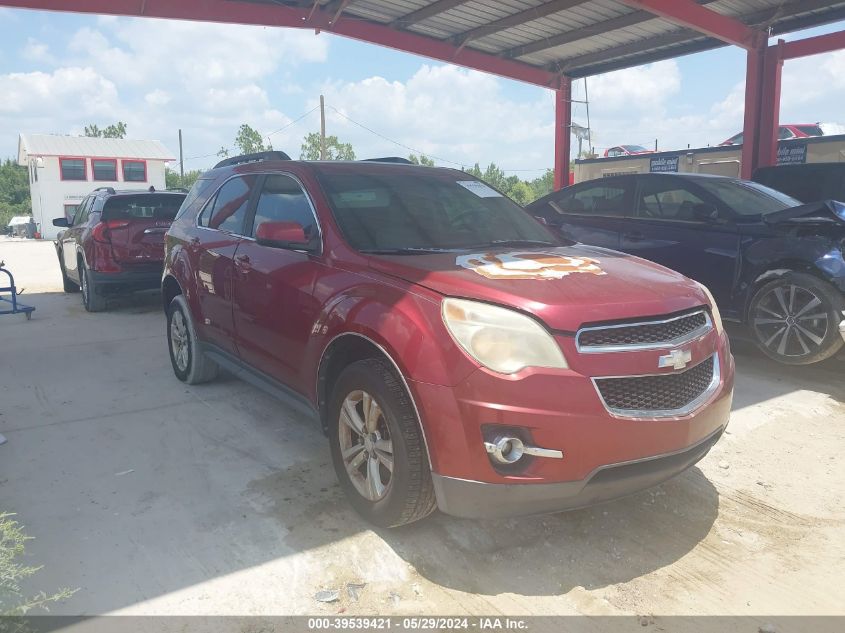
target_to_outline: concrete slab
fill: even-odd
[[[209,385],[189,387],[173,378],[164,338],[164,319],[155,293],[118,301],[107,313],[85,314],[79,296],[58,293],[57,262],[47,243],[0,244],[0,253],[35,290],[26,299],[38,308],[30,323],[19,316],[0,318],[0,431],[9,441],[0,448],[0,511],[14,511],[32,536],[26,562],[45,565],[32,581],[32,589],[79,588],[76,594],[52,612],[67,614],[310,614],[314,613],[571,614],[844,614],[845,606],[833,588],[843,584],[845,547],[845,474],[838,461],[845,447],[845,390],[839,365],[817,368],[781,368],[746,350],[738,356],[739,373],[734,416],[727,435],[698,467],[654,490],[597,508],[544,517],[482,522],[459,520],[440,515],[401,530],[375,531],[356,517],[337,488],[325,438],[315,426],[260,391],[227,375]],[[326,589],[341,589],[341,600],[330,605],[314,601],[315,592]],[[346,583],[366,583],[356,603],[345,592]]]

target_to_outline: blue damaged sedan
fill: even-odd
[[[781,363],[797,365],[819,362],[838,353],[845,341],[845,205],[832,200],[807,204],[759,184],[731,178],[698,174],[630,174],[583,182],[545,196],[527,207],[530,212],[564,237],[579,242],[614,249],[660,263],[708,286],[725,319],[747,324],[762,352]]]

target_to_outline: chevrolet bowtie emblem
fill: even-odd
[[[669,354],[659,357],[658,366],[661,368],[672,367],[676,370],[684,369],[687,365],[692,360],[692,356],[690,350],[672,350]]]

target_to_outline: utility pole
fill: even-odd
[[[183,150],[182,135],[182,131],[180,128],[178,131],[179,146],[180,174],[180,186],[184,186],[184,167]]]
[[[320,120],[321,124],[320,135],[320,160],[326,160],[326,146],[325,123],[325,118],[324,99],[323,95],[320,95]]]

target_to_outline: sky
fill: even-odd
[[[128,123],[128,138],[159,139],[178,157],[177,131],[182,128],[186,170],[212,167],[220,147],[231,147],[240,123],[248,123],[280,149],[298,158],[303,135],[319,129],[318,98],[325,94],[328,133],[353,144],[358,158],[425,153],[444,166],[496,163],[510,173],[533,179],[553,164],[553,94],[546,89],[327,34],[310,31],[172,21],[90,16],[0,8],[0,158],[16,155],[19,132],[81,134],[87,123],[105,126],[118,120]],[[617,144],[638,144],[667,150],[717,144],[742,128],[745,52],[730,47],[589,78],[590,122],[596,152]],[[827,133],[845,133],[845,51],[787,62],[784,68],[781,123],[823,122]],[[790,39],[844,29],[844,22],[791,35]],[[575,104],[573,122],[586,126],[585,106]],[[584,99],[584,81],[575,82],[573,99]]]

